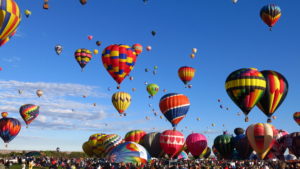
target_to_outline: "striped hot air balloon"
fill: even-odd
[[[190,103],[188,97],[182,94],[173,93],[169,93],[169,94],[164,95],[160,100],[159,106],[161,111],[168,120],[172,125],[175,128],[180,121],[185,117],[189,109],[190,105]]]
[[[189,82],[193,79],[195,75],[195,71],[196,71],[194,68],[186,66],[182,66],[184,67],[180,67],[178,70],[178,75],[182,82],[186,85],[188,85]]]
[[[83,49],[78,49],[76,50],[74,56],[75,54],[75,58],[78,63],[82,69],[83,72],[84,67],[89,63],[92,58],[92,52],[90,50],[82,48]]]
[[[165,130],[160,136],[160,145],[164,152],[169,155],[170,158],[172,158],[179,153],[182,149],[184,145],[184,141],[185,142],[183,134],[181,132],[174,130]]]
[[[123,92],[117,92],[112,95],[112,102],[114,106],[117,110],[120,113],[118,114],[123,114],[127,109],[130,106],[131,102],[131,97],[129,93]]]
[[[21,124],[18,119],[13,118],[9,118],[7,117],[8,113],[6,112],[5,112],[1,114],[2,116],[2,118],[0,120],[0,137],[3,139],[4,143],[8,143],[16,137],[21,129]]]
[[[274,126],[268,123],[256,123],[258,124],[253,124],[248,127],[246,131],[246,134],[249,142],[251,146],[255,151],[260,159],[263,160],[269,151],[272,147],[275,141],[276,135],[277,137],[277,132]]]
[[[260,12],[260,16],[264,23],[268,25],[270,27],[270,31],[271,31],[273,26],[274,26],[281,16],[281,11],[280,7],[274,4],[271,4],[263,6]]]
[[[86,154],[90,157],[92,157],[94,155],[93,152],[92,146],[91,148],[88,142],[89,141],[86,141],[82,146],[82,148],[85,154]]]
[[[16,30],[20,23],[21,19],[20,9],[19,8],[17,4],[14,0],[0,0],[0,41],[2,45],[1,46],[4,44],[15,34]]]
[[[271,122],[271,118],[272,116],[280,105],[281,105],[285,98],[287,94],[288,90],[288,83],[284,76],[277,72],[269,70],[263,70],[265,71],[261,71],[266,81],[266,89],[264,94],[257,104],[258,108],[268,117],[268,122]]]
[[[145,135],[146,135],[146,132],[142,130],[133,130],[131,131],[130,131],[126,134],[124,139],[126,140],[124,141],[131,141],[136,143],[140,143]]]
[[[249,121],[247,116],[251,110],[257,103],[264,93],[266,88],[266,81],[263,75],[257,69],[253,68],[243,68],[233,72],[227,77],[225,85],[225,90],[226,88],[227,93],[234,102],[243,112],[246,116],[245,121]]]
[[[295,112],[293,115],[293,117],[296,123],[300,126],[300,112]]]
[[[39,106],[38,106],[31,104],[25,104],[20,107],[19,112],[21,116],[25,122],[27,126],[39,115]]]

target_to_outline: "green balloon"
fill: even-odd
[[[150,96],[154,97],[152,96],[156,95],[159,90],[159,86],[156,84],[150,84],[148,85],[147,86],[147,91],[150,95]]]
[[[220,154],[222,158],[227,159],[231,159],[233,153],[234,147],[233,136],[226,134],[222,134],[224,135],[220,135],[215,138],[214,142],[214,146],[216,149]]]

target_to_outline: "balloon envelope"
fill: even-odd
[[[174,130],[165,130],[160,136],[160,145],[165,153],[168,154],[171,158],[178,154],[182,149],[184,145],[184,137],[182,133],[178,131]]]
[[[123,114],[127,109],[130,106],[131,102],[131,97],[129,93],[123,92],[117,92],[112,95],[112,102],[115,108],[116,108],[119,113],[119,114]]]
[[[200,156],[205,149],[206,149],[207,145],[207,140],[205,136],[199,133],[193,133],[189,135],[186,139],[186,144],[188,149],[194,157],[195,156]]]
[[[14,118],[10,118],[6,117],[8,115],[4,113],[2,115],[3,118],[0,119],[0,137],[3,139],[4,143],[8,143],[16,137],[21,129],[21,124],[18,120]]]
[[[260,12],[260,16],[264,23],[268,25],[270,28],[274,26],[281,16],[281,11],[280,7],[274,4],[271,4],[263,6]]]
[[[124,141],[131,141],[136,143],[140,143],[145,135],[146,135],[146,132],[142,130],[133,130],[131,131],[130,131],[126,134],[124,139],[126,140]]]
[[[231,159],[233,153],[234,145],[234,141],[232,136],[227,134],[223,134],[216,137],[214,141],[214,147],[220,155],[222,158],[227,159]]]
[[[293,117],[295,121],[299,126],[300,124],[300,112],[295,112],[293,115]]]
[[[39,114],[39,106],[38,106],[31,104],[25,104],[20,107],[19,112],[24,121],[25,121],[26,125],[29,125]]]
[[[162,156],[163,155],[163,151],[160,145],[160,137],[161,133],[156,132],[152,132],[147,134],[146,134],[143,138],[141,142],[141,146],[142,145],[145,147],[152,157],[154,157],[158,158]]]
[[[195,76],[195,72],[196,70],[194,68],[186,66],[182,66],[184,67],[180,67],[178,70],[178,75],[181,80],[184,84],[188,84],[194,77]]]

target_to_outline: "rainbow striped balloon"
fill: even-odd
[[[190,102],[187,96],[186,96],[182,94],[174,93],[171,93],[164,95],[160,100],[159,106],[161,111],[164,115],[167,118],[174,128],[175,128],[178,123],[185,117],[188,111],[190,106]]]
[[[25,121],[26,125],[29,125],[39,114],[39,106],[38,106],[31,104],[24,104],[26,105],[22,105],[19,110],[20,114],[24,121]]]
[[[182,66],[184,67],[180,67],[178,70],[178,75],[184,84],[186,85],[193,79],[195,75],[195,71],[196,71],[194,68],[186,66]]]

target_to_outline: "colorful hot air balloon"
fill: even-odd
[[[43,91],[41,90],[37,90],[36,93],[37,96],[40,97],[43,95]]]
[[[2,117],[0,120],[0,137],[3,139],[4,143],[8,143],[16,137],[21,129],[21,124],[18,119],[13,118],[9,118],[7,117],[8,113],[6,112],[1,113]]]
[[[146,90],[147,88],[147,92],[151,95],[148,97],[154,97],[152,96],[156,95],[159,90],[159,86],[156,84],[148,84]]]
[[[232,136],[224,133],[223,135],[220,135],[215,138],[214,143],[214,147],[221,156],[221,158],[227,159],[231,159],[233,153],[234,147],[234,140]]]
[[[27,126],[39,115],[39,106],[38,106],[31,104],[25,104],[20,107],[19,112],[21,116],[25,122]]]
[[[120,162],[127,163],[138,164],[147,163],[150,158],[151,158],[149,154],[144,147],[134,142],[126,142],[119,145],[115,148],[112,151],[108,156],[109,161],[111,162],[122,163]]]
[[[24,13],[27,18],[31,15],[31,10],[30,12],[27,8],[24,12]]]
[[[132,47],[135,51],[138,56],[140,53],[142,53],[143,49],[143,46],[139,44],[134,44]]]
[[[153,157],[160,158],[163,154],[163,152],[160,145],[160,137],[161,133],[156,132],[152,132],[147,134],[143,137],[143,138],[141,142],[141,145],[145,147],[148,152],[150,153],[151,157]]]
[[[16,30],[11,34],[9,35],[11,36],[9,36],[3,40],[0,40],[0,46],[2,46],[8,42],[15,34],[17,30]]]
[[[91,148],[92,148],[93,154],[97,156],[98,157],[103,157],[104,152],[104,148],[102,147],[103,143],[103,138],[107,136],[106,134],[101,133],[97,133],[92,135],[89,137],[88,143]]]
[[[173,93],[169,93],[169,94],[164,95],[160,100],[159,106],[161,111],[168,120],[172,125],[175,128],[180,121],[185,117],[189,109],[190,105],[190,103],[188,97],[182,94]]]
[[[80,0],[80,2],[83,6],[84,5],[87,3],[87,0]]]
[[[274,144],[269,152],[273,154],[277,158],[281,160],[284,160],[284,154],[287,148],[287,145],[285,144],[286,138],[287,137],[289,133],[287,131],[281,130],[277,130],[277,136],[276,136]]]
[[[263,160],[273,145],[275,140],[276,134],[277,134],[274,127],[270,124],[266,123],[256,123],[258,124],[253,124],[251,125],[247,128],[246,133],[248,140],[251,146],[255,151],[260,159]]]
[[[207,145],[207,140],[205,136],[199,133],[193,133],[189,135],[186,139],[186,144],[188,149],[194,157],[196,157],[200,156],[205,149],[206,149]]]
[[[47,9],[47,11],[49,7],[48,3],[48,0],[44,0],[43,9]]]
[[[271,122],[271,117],[278,107],[281,105],[285,98],[287,94],[288,90],[288,83],[284,76],[277,72],[269,70],[263,70],[265,71],[261,71],[266,81],[266,89],[264,94],[260,100],[258,101],[257,105],[262,112],[268,117],[268,122]]]
[[[243,68],[233,72],[227,77],[225,87],[227,93],[234,102],[243,112],[246,116],[245,121],[249,121],[247,116],[251,110],[256,104],[263,95],[265,91],[266,87],[266,81],[262,74],[256,69],[254,68]]]
[[[296,132],[292,133],[288,135],[286,143],[288,148],[290,152],[296,156],[298,159],[300,156],[300,132]]]
[[[202,153],[200,154],[199,158],[203,159],[204,157],[205,159],[208,158],[211,154],[211,148],[210,147],[206,147]]]
[[[60,55],[63,49],[61,45],[56,45],[55,48],[55,52],[58,54],[56,55]]]
[[[142,130],[131,130],[133,131],[129,131],[125,136],[124,140],[127,141],[131,141],[136,143],[140,143],[145,135],[146,135],[146,132]]]
[[[118,136],[120,135],[115,134],[112,134],[108,135],[104,137],[103,136],[102,142],[102,146],[100,147],[103,147],[104,153],[103,155],[105,156],[112,150],[117,146],[123,142],[122,137]]]
[[[127,108],[128,108],[131,103],[131,97],[129,93],[123,92],[117,92],[112,95],[112,102],[114,106],[117,110],[120,113],[118,114],[123,114]]]
[[[300,124],[300,112],[295,112],[293,115],[293,117],[295,121],[299,126]]]
[[[120,85],[125,78],[125,77],[129,75],[135,64],[136,63],[137,55],[136,51],[129,46],[127,45],[111,45],[107,47],[103,50],[102,57],[102,61],[104,66],[108,72],[116,82]]]
[[[273,26],[274,26],[281,16],[281,11],[280,7],[274,4],[271,4],[263,6],[260,12],[260,16],[264,23],[268,25],[270,27],[270,31],[271,31]]]
[[[99,46],[101,46],[102,42],[100,41],[96,41],[96,45]]]
[[[188,155],[185,151],[181,151],[178,155],[177,158],[178,160],[182,159],[187,160],[188,159]]]
[[[194,68],[186,66],[182,66],[184,67],[180,67],[178,70],[178,75],[183,83],[186,85],[193,79],[195,75],[195,71],[196,71]]]
[[[0,38],[1,46],[7,42],[10,38],[15,33],[17,28],[19,25],[21,20],[21,16],[19,8],[17,4],[14,0],[0,0]]]
[[[197,52],[197,48],[193,48],[192,51],[195,55]]]
[[[160,145],[164,152],[169,155],[170,158],[172,158],[176,155],[182,150],[184,143],[184,137],[182,133],[178,131],[174,130],[165,130],[160,136]]]
[[[89,143],[87,142],[89,141],[85,142],[82,146],[82,148],[85,154],[86,154],[90,157],[94,156],[93,155],[93,151],[92,147],[90,147]]]
[[[152,47],[151,46],[147,46],[146,49],[147,51],[151,51],[152,49]]]
[[[82,49],[78,49],[76,50],[74,56],[75,54],[75,58],[78,63],[82,69],[82,72],[87,63],[89,63],[92,58],[92,55],[90,50],[81,48]]]

